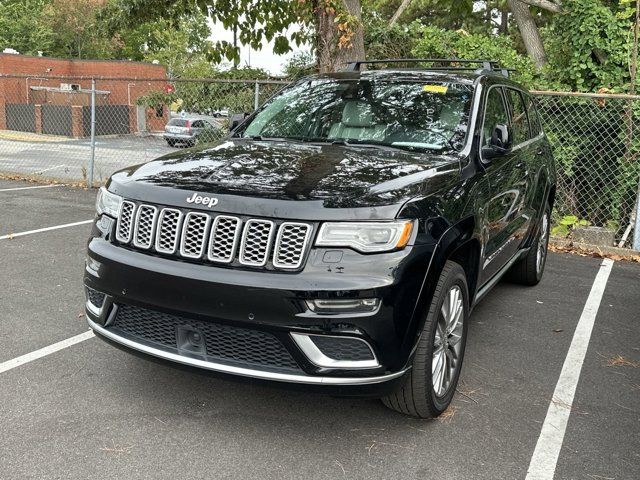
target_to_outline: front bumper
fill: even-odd
[[[163,136],[165,140],[184,141],[193,141],[195,138],[195,136],[191,134],[168,133],[164,133]]]
[[[148,355],[180,364],[220,373],[235,375],[263,380],[275,381],[313,385],[338,385],[342,386],[355,385],[370,385],[390,381],[398,378],[406,373],[408,369],[378,376],[364,377],[343,377],[315,376],[290,374],[240,367],[193,358],[178,354],[120,336],[101,326],[89,319],[88,322],[94,333],[106,339],[119,344],[125,347]]]
[[[324,249],[312,249],[304,269],[297,273],[257,271],[203,265],[144,253],[117,246],[108,241],[97,226],[89,242],[84,285],[106,295],[102,311],[87,301],[87,316],[90,326],[98,336],[125,349],[181,365],[218,373],[302,385],[351,387],[374,386],[376,391],[384,392],[406,374],[416,338],[412,315],[430,253],[429,248],[408,248],[400,252],[369,256],[345,250],[339,263],[324,263]],[[214,324],[232,328],[255,330],[274,337],[285,347],[299,368],[291,371],[257,365],[244,365],[170,347],[130,335],[114,327],[115,312],[122,306],[153,310],[196,325]],[[364,368],[334,368],[314,363],[295,340],[296,335],[358,338],[366,342],[375,353],[376,365]],[[349,298],[380,298],[381,306],[371,313],[321,315],[304,308],[304,299],[330,299]]]

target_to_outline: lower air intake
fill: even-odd
[[[299,371],[299,367],[279,339],[267,332],[189,319],[130,305],[119,305],[115,320],[110,329],[120,332],[145,342],[158,344],[164,347],[177,349],[177,336],[178,328],[200,332],[204,340],[204,351],[209,361],[220,361],[237,364],[241,366],[294,371]]]

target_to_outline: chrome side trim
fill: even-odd
[[[317,366],[329,368],[357,369],[375,368],[380,366],[375,354],[367,342],[357,337],[348,337],[332,336],[335,338],[346,338],[358,340],[366,344],[369,348],[374,358],[370,360],[358,360],[354,361],[350,360],[336,360],[325,355],[316,345],[311,338],[311,335],[296,333],[291,332],[291,336],[295,342],[309,360]]]
[[[212,371],[261,379],[294,383],[322,385],[365,385],[381,383],[395,379],[405,374],[408,368],[401,371],[374,377],[335,377],[288,374],[264,371],[232,366],[188,357],[162,350],[124,338],[104,328],[87,318],[90,328],[96,333],[104,337],[127,347],[153,356],[185,365],[201,368]]]

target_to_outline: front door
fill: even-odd
[[[490,196],[485,208],[485,218],[484,233],[485,241],[482,266],[482,283],[486,282],[498,272],[516,253],[521,242],[520,236],[526,219],[524,214],[525,196],[525,184],[523,179],[526,174],[524,170],[526,163],[522,161],[520,148],[513,148],[510,152],[492,158],[485,166],[490,187]],[[488,145],[496,125],[511,125],[505,95],[501,87],[491,87],[487,95],[482,134],[482,146]]]

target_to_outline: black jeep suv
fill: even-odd
[[[86,310],[90,327],[101,338],[130,352],[212,372],[299,385],[338,395],[380,396],[388,407],[418,417],[435,417],[447,408],[455,391],[463,361],[470,311],[504,274],[525,285],[537,285],[544,271],[556,176],[553,158],[531,96],[492,62],[480,62],[479,67],[464,63],[431,68],[361,70],[359,62],[344,72],[305,78],[284,89],[217,144],[176,153],[115,173],[97,197],[97,214],[88,245],[85,276]]]

